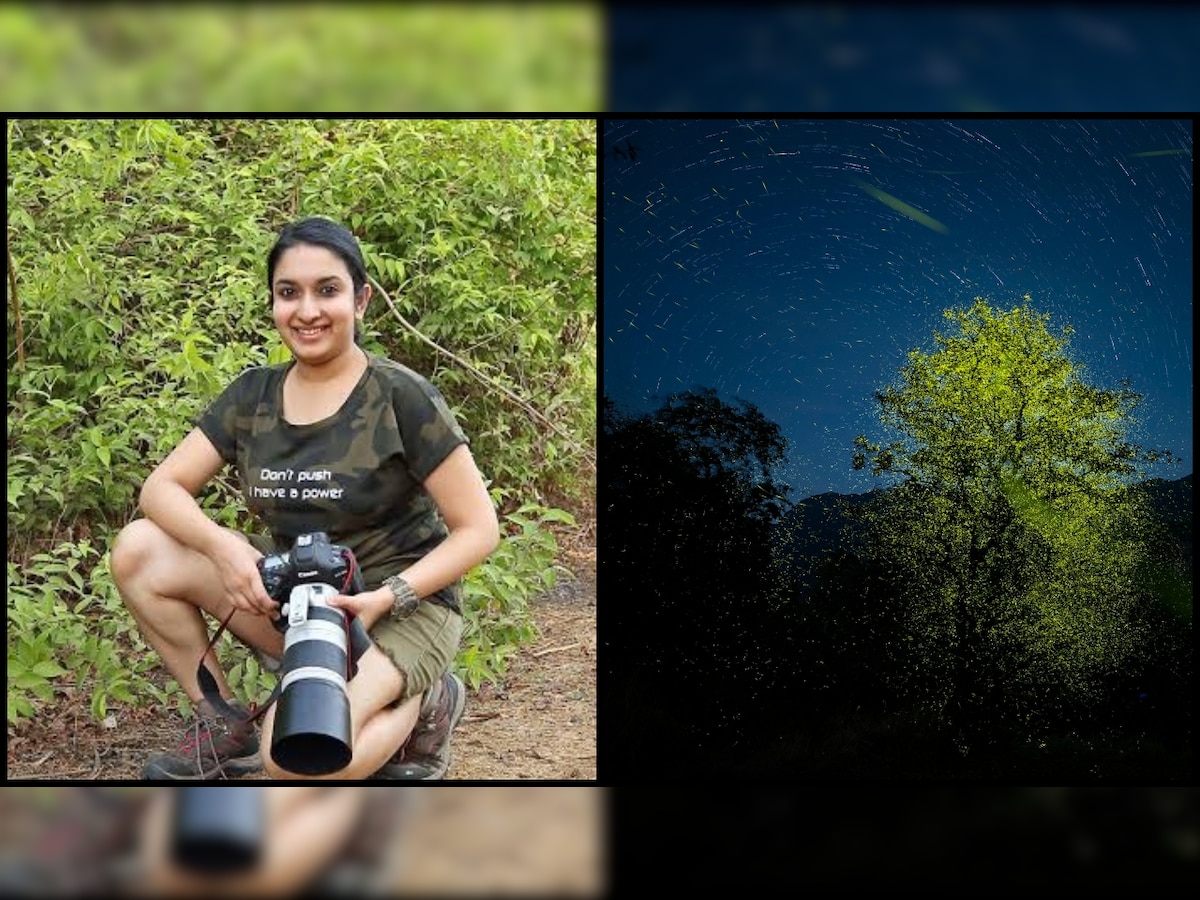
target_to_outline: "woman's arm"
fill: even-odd
[[[139,507],[146,516],[178,542],[207,556],[214,545],[223,540],[224,531],[202,511],[195,498],[204,487],[224,466],[224,462],[206,435],[200,429],[193,429],[151,473],[146,480],[139,495]]]
[[[436,505],[449,531],[445,540],[402,573],[418,597],[424,598],[454,582],[485,559],[499,544],[500,534],[496,511],[467,445],[460,445],[445,458],[423,483]],[[368,629],[390,611],[392,603],[391,588],[384,586],[357,598],[348,605],[357,610]]]
[[[498,546],[500,538],[499,526],[495,510],[482,478],[466,445],[459,445],[426,479],[424,486],[436,504],[449,532],[447,538],[427,555],[404,571],[403,576],[418,596],[425,597],[461,578],[465,573],[486,559]]]
[[[226,591],[235,607],[248,613],[274,615],[277,607],[263,587],[256,563],[261,554],[248,543],[217,524],[204,513],[194,498],[224,466],[224,462],[207,436],[200,429],[193,429],[147,478],[139,494],[139,507],[147,517],[178,542],[208,557],[218,568]]]

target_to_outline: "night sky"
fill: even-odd
[[[854,435],[883,438],[871,392],[895,380],[910,348],[934,351],[933,330],[947,331],[942,309],[968,306],[976,295],[1008,310],[1027,292],[1056,335],[1067,322],[1075,328],[1067,353],[1085,366],[1085,381],[1116,390],[1122,377],[1146,397],[1136,411],[1135,441],[1175,452],[1183,462],[1151,469],[1150,475],[1175,479],[1192,472],[1192,128],[1188,121],[924,119],[746,119],[731,120],[609,120],[604,127],[603,380],[605,393],[634,413],[655,409],[673,392],[704,387],[754,403],[789,438],[788,463],[779,473],[798,499],[827,491],[860,492],[888,483],[851,469]]]

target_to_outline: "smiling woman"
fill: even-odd
[[[499,541],[496,514],[461,429],[437,389],[411,369],[362,350],[353,338],[371,295],[359,243],[348,230],[325,218],[308,218],[284,227],[268,257],[267,271],[274,322],[293,360],[245,370],[196,420],[196,427],[146,480],[139,502],[146,517],[124,528],[112,553],[112,576],[139,626],[198,709],[200,720],[174,753],[158,754],[145,765],[146,778],[203,779],[264,768],[272,778],[299,778],[270,755],[260,756],[254,718],[202,691],[195,661],[203,659],[224,699],[232,694],[211,653],[201,610],[218,619],[269,662],[284,657],[283,638],[272,621],[283,598],[267,594],[258,564],[263,555],[288,553],[301,535],[318,532],[353,553],[365,590],[329,597],[328,605],[360,618],[372,637],[345,686],[353,729],[353,756],[331,778],[441,779],[449,764],[449,736],[464,711],[464,685],[450,670],[462,633],[461,577],[490,554]],[[249,509],[271,534],[244,535],[215,525],[193,498],[227,463],[237,467]],[[262,744],[271,747],[275,708],[263,716]],[[285,686],[293,653],[283,663]]]

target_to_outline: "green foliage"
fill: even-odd
[[[463,647],[455,663],[468,684],[473,689],[485,681],[495,681],[506,670],[507,662],[523,644],[535,639],[538,633],[528,605],[531,598],[541,591],[553,587],[557,579],[555,564],[557,545],[549,524],[575,525],[573,517],[561,510],[526,504],[505,517],[502,523],[503,541],[488,561],[470,572],[464,581],[464,624]]]
[[[110,701],[134,702],[135,696],[152,688],[149,676],[157,666],[152,652],[140,637],[112,583],[106,555],[88,539],[62,543],[47,552],[32,555],[26,567],[8,561],[6,582],[8,627],[8,721],[12,723],[32,715],[41,705],[52,704],[60,694],[87,699],[92,716],[101,720],[107,713]]]
[[[71,643],[57,635],[97,632],[88,613],[49,607],[50,579],[67,577],[32,551],[58,546],[61,533],[81,525],[109,535],[131,518],[142,479],[191,430],[193,417],[244,368],[287,359],[270,317],[265,271],[266,254],[283,224],[306,215],[326,215],[348,224],[361,241],[369,270],[403,317],[444,354],[403,326],[378,293],[366,314],[364,344],[433,378],[472,440],[473,453],[506,517],[588,500],[594,490],[587,457],[595,442],[595,122],[584,120],[16,120],[8,125],[9,246],[18,295],[8,304],[8,553],[11,587],[24,602],[15,631],[10,619],[10,661],[20,649],[21,683],[9,709],[24,715],[41,677],[54,687],[64,676],[45,674]],[[520,625],[520,596],[536,579],[545,549],[510,518],[519,537],[476,573],[472,598],[489,608],[477,621],[470,670],[494,676],[529,630]],[[150,691],[121,648],[124,686],[102,642],[87,646],[93,675],[109,697]],[[208,515],[228,527],[252,527],[235,484],[218,476],[198,499]],[[102,597],[120,635],[137,638],[96,552],[75,568]],[[228,649],[238,692],[252,698],[270,679]],[[513,393],[555,424],[555,433],[448,356],[449,352]],[[522,580],[518,591],[500,575],[500,564]],[[533,515],[539,531],[557,513]],[[485,593],[501,591],[495,611]],[[18,301],[23,343],[17,346]]]
[[[875,474],[894,471],[914,481],[964,498],[976,484],[997,485],[1004,475],[1019,474],[1037,491],[1052,499],[1110,489],[1130,478],[1146,475],[1135,463],[1172,457],[1169,452],[1141,452],[1124,439],[1133,422],[1132,411],[1142,397],[1127,389],[1112,391],[1093,387],[1082,380],[1083,368],[1064,353],[1071,326],[1055,337],[1045,328],[1050,316],[1033,312],[1028,294],[1023,305],[1006,312],[996,311],[978,297],[970,310],[947,310],[944,315],[959,331],[951,338],[935,332],[938,351],[930,355],[915,349],[901,373],[900,383],[876,392],[883,424],[902,436],[882,447],[858,437],[854,468],[862,468],[871,454]]]
[[[1105,390],[1083,382],[1082,368],[1065,353],[1069,327],[1056,337],[1045,328],[1049,317],[1032,311],[1028,294],[1023,305],[1003,313],[978,298],[969,310],[948,310],[945,315],[958,329],[951,337],[935,334],[936,353],[911,352],[898,382],[876,393],[882,424],[899,436],[882,445],[857,437],[854,467],[904,476],[904,484],[871,510],[873,556],[899,583],[906,622],[906,690],[960,725],[1028,724],[1066,703],[1078,706],[1096,700],[1104,677],[1120,667],[1148,636],[1130,626],[1145,599],[1146,511],[1125,483],[1146,473],[1137,464],[1171,456],[1170,452],[1146,451],[1126,440],[1140,396],[1129,390]]]

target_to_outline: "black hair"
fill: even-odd
[[[366,265],[358,241],[348,229],[332,220],[322,217],[309,217],[286,225],[281,231],[268,256],[267,264],[268,294],[269,298],[273,296],[273,275],[279,258],[287,249],[303,244],[322,246],[337,254],[345,263],[352,279],[353,291],[355,297],[361,293],[367,281]],[[361,330],[357,320],[355,326],[355,342],[360,342]]]

